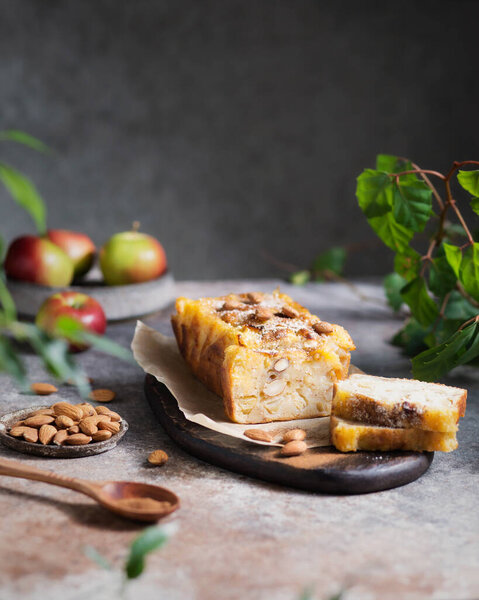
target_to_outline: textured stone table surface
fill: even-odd
[[[316,495],[263,483],[205,464],[177,448],[155,422],[143,394],[143,371],[91,350],[78,357],[97,386],[113,388],[119,397],[109,406],[121,412],[130,423],[130,430],[119,447],[105,454],[81,459],[52,460],[29,457],[1,447],[0,455],[68,475],[94,479],[133,479],[168,486],[182,498],[182,508],[172,520],[179,527],[165,548],[150,556],[145,574],[127,588],[127,598],[174,600],[217,599],[298,600],[304,588],[314,589],[312,598],[323,600],[343,588],[347,599],[418,599],[471,600],[479,597],[479,518],[478,514],[479,426],[479,371],[468,367],[455,371],[447,383],[469,388],[467,412],[459,433],[459,449],[451,454],[437,454],[429,471],[419,480],[401,488],[368,495],[343,497]],[[116,565],[121,566],[129,544],[143,527],[118,519],[76,492],[39,483],[4,477],[0,481],[1,532],[0,543],[0,599],[118,599],[119,576],[114,572],[103,571],[85,555],[84,546],[92,545]],[[409,362],[387,341],[402,322],[385,307],[380,290],[372,284],[359,285],[365,299],[361,299],[346,286],[331,284],[293,288],[282,283],[282,288],[322,318],[346,325],[357,344],[353,362],[367,372],[393,376],[409,376]],[[178,282],[177,295],[214,295],[233,291],[272,290],[279,284],[275,281]],[[20,395],[7,378],[2,378],[1,411],[45,403],[43,398]],[[109,326],[109,335],[124,345],[130,344],[135,322],[125,322]],[[151,468],[145,460],[149,452],[157,448],[165,449],[171,458],[163,468]],[[145,319],[147,323],[168,334],[170,309]],[[47,381],[34,357],[27,357],[32,380]],[[78,400],[75,390],[66,386],[48,400]]]

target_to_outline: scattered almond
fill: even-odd
[[[67,430],[63,429],[58,431],[57,432],[53,439],[53,444],[58,445],[63,445],[63,444],[68,436],[68,434]]]
[[[282,448],[280,452],[281,455],[286,457],[299,455],[303,453],[307,450],[307,446],[304,441],[294,440],[296,441],[291,441],[285,444]]]
[[[329,323],[322,321],[320,321],[313,324],[313,329],[319,334],[324,334],[326,335],[332,333],[334,330],[333,326]]]
[[[243,432],[245,436],[253,440],[271,443],[273,440],[273,436],[269,432],[259,429],[248,429]]]
[[[82,433],[77,433],[67,437],[64,442],[69,445],[85,445],[91,442],[93,438],[89,436]]]
[[[70,417],[74,421],[80,421],[83,415],[83,412],[81,408],[75,405],[70,404],[66,402],[60,402],[53,405],[52,407],[54,411],[56,416],[63,415]]]
[[[38,430],[34,428],[29,427],[25,427],[23,433],[24,440],[32,443],[36,443],[38,440]]]
[[[59,415],[55,420],[55,424],[57,428],[62,429],[67,429],[73,426],[74,426],[74,420],[69,417],[65,415]]]
[[[36,383],[32,383],[30,387],[33,392],[37,395],[49,395],[58,391],[58,389],[53,385],[48,383],[44,383],[38,382]]]
[[[54,416],[44,415],[39,414],[29,417],[24,420],[24,424],[29,427],[39,428],[43,425],[52,423],[54,420]]]
[[[46,445],[50,444],[53,439],[57,433],[57,429],[53,426],[48,424],[45,424],[40,427],[38,435],[39,440],[41,444]]]
[[[109,431],[114,434],[118,433],[120,430],[120,425],[118,422],[104,421],[103,420],[98,423],[98,429],[102,430],[106,430]]]
[[[89,395],[90,399],[97,402],[110,402],[115,398],[116,394],[112,390],[106,389],[97,389],[91,391]]]
[[[304,430],[300,429],[292,429],[284,433],[282,440],[285,444],[286,443],[293,441],[303,441],[306,437],[306,433]]]
[[[80,430],[85,434],[89,436],[90,436],[98,431],[98,428],[96,424],[97,420],[96,417],[87,417],[80,421],[79,426]]]
[[[151,452],[149,456],[148,457],[148,462],[153,465],[158,466],[160,466],[166,463],[168,459],[168,457],[167,453],[162,450],[156,450],[152,452]]]
[[[112,432],[107,430],[98,430],[97,432],[93,433],[91,437],[94,442],[98,442],[107,440],[113,436]]]

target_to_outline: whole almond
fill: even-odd
[[[65,415],[59,415],[55,420],[55,424],[58,428],[63,429],[67,429],[73,426],[74,424],[74,420],[69,417]]]
[[[83,418],[91,416],[95,414],[95,410],[93,406],[91,404],[87,403],[83,403],[75,405],[78,406],[82,411]]]
[[[95,410],[98,415],[106,415],[110,413],[111,412],[109,408],[105,406],[101,406],[101,405],[95,407]]]
[[[24,424],[29,427],[33,427],[38,428],[43,425],[52,423],[55,420],[53,416],[38,414],[40,415],[35,415],[24,420]]]
[[[23,433],[24,440],[32,443],[36,443],[38,440],[38,430],[34,428],[29,427],[25,427]]]
[[[69,427],[67,431],[69,435],[77,434],[81,431],[80,430],[78,425],[73,425],[75,426]]]
[[[91,391],[89,395],[90,399],[97,402],[110,402],[115,398],[116,394],[112,390],[106,389],[97,389]]]
[[[33,392],[37,395],[49,395],[58,391],[58,389],[53,385],[48,383],[44,383],[38,382],[36,383],[32,383],[30,387]]]
[[[292,429],[284,433],[282,440],[285,444],[286,443],[293,441],[303,441],[306,437],[306,433],[304,430],[300,429]]]
[[[60,429],[55,435],[53,439],[53,444],[58,445],[58,446],[63,445],[63,444],[68,436],[68,431],[64,429]]]
[[[41,408],[43,409],[38,409],[33,412],[30,416],[39,415],[45,415],[54,416],[55,413],[54,412],[52,408]]]
[[[107,414],[102,416],[104,416],[109,417],[112,422],[117,422],[121,421],[121,416],[117,413],[113,411],[111,411]]]
[[[295,441],[291,441],[285,444],[282,448],[280,452],[281,455],[286,457],[299,455],[303,453],[307,450],[307,446],[305,442],[297,440]]]
[[[152,452],[151,452],[149,456],[148,457],[148,462],[153,465],[158,466],[160,466],[166,463],[168,459],[168,457],[167,453],[162,450],[156,450]]]
[[[118,422],[104,421],[103,420],[98,423],[98,429],[110,431],[113,434],[117,434],[120,430],[120,425]]]
[[[272,310],[266,307],[262,306],[258,306],[255,311],[255,318],[261,321],[266,321],[270,319],[274,316],[274,314]]]
[[[102,415],[97,415],[95,416],[96,420],[96,422],[95,420],[97,427],[100,422],[110,422],[111,420],[109,414],[104,414]]]
[[[9,430],[9,434],[14,437],[22,437],[24,433],[24,431],[28,428],[24,426],[14,426]]]
[[[98,442],[108,440],[113,435],[111,431],[105,430],[99,430],[91,435],[93,442]]]
[[[70,417],[74,421],[80,421],[83,416],[83,412],[81,408],[75,405],[70,404],[66,402],[60,402],[53,405],[52,407],[54,411],[56,416],[64,415]]]
[[[41,444],[46,445],[50,444],[53,439],[57,433],[57,429],[53,426],[48,424],[45,424],[40,427],[38,435],[39,440]]]
[[[10,428],[11,429],[25,425],[23,420],[20,421],[18,421],[11,425]]]
[[[273,436],[269,432],[259,429],[248,429],[243,432],[245,436],[253,440],[271,443],[273,440]]]
[[[333,326],[329,323],[322,321],[320,321],[313,324],[313,329],[319,334],[324,334],[326,335],[332,333],[334,330]]]
[[[98,426],[97,428],[96,421],[97,421],[96,417],[86,417],[80,421],[79,426],[80,430],[86,435],[90,436],[98,431]]]
[[[283,306],[281,310],[281,314],[287,317],[291,318],[295,318],[299,317],[299,313],[297,310],[290,306]]]
[[[85,445],[91,442],[92,438],[89,436],[82,433],[78,433],[69,436],[65,439],[65,443],[69,445]]]

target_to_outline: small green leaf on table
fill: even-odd
[[[347,254],[345,248],[341,247],[333,247],[317,256],[313,262],[312,266],[312,270],[317,280],[322,280],[328,277],[328,273],[330,274],[341,275],[345,264]]]
[[[169,538],[169,533],[165,527],[153,526],[146,529],[135,539],[131,545],[129,554],[125,566],[125,572],[128,579],[134,579],[141,575],[145,567],[145,560],[147,555],[165,545]]]
[[[310,281],[311,276],[310,271],[306,270],[302,270],[292,274],[290,278],[290,282],[294,285],[300,286],[304,285],[309,281]]]
[[[44,235],[46,232],[46,209],[43,201],[33,183],[26,177],[12,167],[4,163],[0,163],[0,179],[15,201],[29,213],[35,224],[39,235]]]
[[[92,546],[85,546],[84,551],[85,555],[102,568],[106,570],[112,570],[112,566],[110,562]]]

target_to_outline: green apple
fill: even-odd
[[[136,231],[128,231],[114,234],[100,250],[100,265],[106,285],[120,285],[144,282],[157,278],[165,272],[167,267],[166,254],[161,244],[152,236]]]

